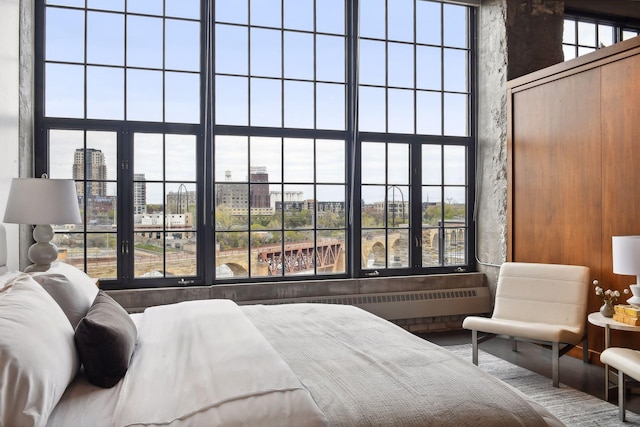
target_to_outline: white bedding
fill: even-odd
[[[322,426],[326,424],[322,415],[310,395],[287,365],[234,303],[226,300],[194,301],[147,309],[138,324],[138,342],[127,374],[112,393],[101,390],[97,392],[104,407],[96,419],[86,419],[87,401],[81,397],[82,412],[71,401],[76,399],[75,386],[85,391],[95,389],[82,381],[77,381],[70,386],[67,394],[49,419],[49,425],[70,426],[80,425],[105,426],[177,425],[194,426],[239,426],[243,425],[270,426]]]
[[[123,380],[110,390],[91,386],[81,375],[71,384],[49,420],[49,426],[112,426],[145,425],[202,426],[302,426],[306,425],[357,426],[542,426],[562,424],[542,408],[535,408],[505,384],[484,373],[470,363],[387,322],[355,307],[317,304],[296,304],[277,306],[236,306],[230,301],[206,300],[152,308],[134,318],[138,327],[138,340],[130,368]]]

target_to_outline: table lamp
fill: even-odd
[[[612,243],[613,272],[617,274],[628,275],[633,275],[637,276],[636,283],[629,286],[632,292],[633,296],[626,301],[633,305],[640,305],[640,236],[635,236],[612,236]]]
[[[27,267],[24,271],[44,271],[50,268],[52,262],[56,261],[58,254],[58,249],[51,241],[55,235],[50,224],[79,224],[81,220],[75,184],[74,180],[48,179],[44,174],[42,178],[16,178],[12,180],[6,207],[4,219],[4,223],[27,224],[34,224],[33,237],[35,243],[28,249],[28,255],[33,264]]]

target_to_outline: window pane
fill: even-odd
[[[465,48],[468,46],[467,27],[468,27],[467,18],[467,8],[468,7],[448,4],[443,4],[444,38],[443,43],[445,46]]]
[[[414,0],[396,0],[387,4],[388,10],[387,16],[388,22],[388,39],[410,42],[414,42],[414,35],[413,31],[414,25],[414,18],[413,14]]]
[[[49,177],[53,179],[73,179],[75,174],[74,172],[78,170],[74,165],[76,158],[76,150],[82,150],[84,146],[84,131],[60,130],[49,130]],[[85,173],[82,166],[77,173]],[[80,151],[80,160],[83,160],[82,151]]]
[[[87,118],[123,120],[124,116],[124,69],[108,67],[90,67],[87,67]]]
[[[570,44],[576,44],[576,34],[575,36],[576,28],[576,22],[573,20],[565,19],[563,29],[563,43]]]
[[[165,147],[166,153],[166,180],[173,181],[196,181],[197,164],[196,161],[196,137],[192,135],[166,135]]]
[[[361,215],[363,228],[375,228],[384,227],[386,223],[385,206],[385,186],[379,186],[363,185],[361,191],[361,193],[363,206]],[[367,235],[367,232],[362,235]]]
[[[226,73],[248,75],[248,31],[246,27],[242,27],[216,24],[215,50],[215,61],[216,73]]]
[[[381,88],[360,87],[359,92],[359,129],[362,131],[383,132],[386,130],[385,121],[386,101],[385,103],[385,90]]]
[[[163,180],[164,176],[163,172],[164,160],[164,146],[163,135],[159,134],[154,134],[136,133],[134,136],[134,174],[140,175],[139,180],[154,181],[158,181]],[[158,203],[157,197],[154,203]]]
[[[444,181],[445,185],[464,185],[466,182],[466,147],[460,146],[444,146]]]
[[[388,89],[388,122],[389,132],[402,133],[414,133],[414,92],[410,90]]]
[[[162,72],[158,71],[137,70],[127,69],[127,119],[131,120],[152,121],[162,121],[163,91]]]
[[[280,138],[274,138],[252,137],[250,140],[250,154],[251,168],[265,168],[265,172],[267,173],[269,182],[281,182],[282,178],[282,143]]]
[[[56,8],[46,8],[46,60],[53,61],[84,62],[84,13],[81,11]]]
[[[385,39],[385,21],[386,17],[385,4],[385,0],[360,0],[360,18],[359,25],[360,36],[364,37],[368,37],[381,39]]]
[[[138,13],[153,15],[163,15],[163,0],[127,0],[126,6],[127,6],[127,12]]]
[[[251,269],[251,276],[254,277],[284,276],[283,268],[284,260],[282,256],[282,252],[283,232],[271,231],[267,236],[266,244],[261,241],[252,242],[251,247],[251,260],[257,260],[255,267]]]
[[[594,47],[596,46],[596,25],[592,23],[582,22],[578,22],[578,44],[585,46],[589,46]]]
[[[80,66],[57,64],[46,64],[45,69],[46,76],[45,89],[45,115],[49,117],[57,117],[80,118],[84,118],[84,68]]]
[[[578,56],[581,56],[595,51],[595,48],[582,47],[578,47]]]
[[[314,182],[314,147],[313,140],[303,139],[297,139],[285,138],[283,142],[284,146],[284,182]]]
[[[576,57],[576,47],[573,45],[563,45],[563,49],[564,59],[566,61],[572,59]]]
[[[388,51],[388,85],[397,87],[412,88],[415,86],[414,81],[414,66],[413,47],[412,45],[396,43],[388,43],[387,47]]]
[[[323,249],[317,252],[317,274],[340,274],[346,272],[345,265],[346,243],[345,232],[340,230],[331,230],[329,231],[319,231],[317,234],[318,245]]]
[[[91,63],[109,65],[124,65],[124,20],[123,15],[117,14],[97,12],[88,12],[87,17],[87,61]]]
[[[166,72],[165,77],[165,121],[179,123],[200,123],[200,78],[199,74]]]
[[[282,83],[278,80],[251,78],[251,113],[250,124],[253,126],[259,126],[282,127]]]
[[[185,18],[198,19],[200,18],[200,0],[165,0],[165,12],[166,16]]]
[[[442,90],[442,62],[441,58],[442,52],[441,48],[428,47],[418,46],[416,51],[417,57],[416,61],[417,73],[417,87],[421,89]]]
[[[282,32],[277,30],[270,30],[251,28],[251,74],[255,76],[274,77],[281,77],[281,38]]]
[[[248,233],[244,232],[224,232],[220,233],[216,233],[216,278],[244,277],[248,277],[249,258],[248,245]]]
[[[442,185],[442,147],[438,145],[422,145],[422,185]]]
[[[440,93],[434,92],[429,92],[417,91],[417,134],[436,135],[442,135],[442,97]]]
[[[223,22],[246,24],[248,16],[248,0],[215,0],[215,17],[216,21]]]
[[[215,115],[216,119],[216,124],[237,125],[248,125],[248,79],[239,77],[217,76],[215,80],[216,84],[216,89],[215,93],[216,101]]]
[[[388,152],[388,184],[407,185],[409,184],[409,167],[410,163],[409,150],[409,144],[404,144],[390,143],[387,148]]]
[[[87,0],[87,8],[96,9],[100,9],[116,11],[124,11],[124,0]]]
[[[284,28],[313,31],[314,27],[314,0],[284,0]]]
[[[467,114],[468,110],[467,101],[467,95],[451,94],[444,94],[444,135],[453,136],[468,136],[468,121]]]
[[[410,199],[409,187],[404,186],[390,185],[387,192],[387,210],[389,218],[388,221],[390,228],[407,228],[409,225],[409,213]]]
[[[599,24],[598,29],[599,47],[608,46],[612,45],[614,42],[614,29],[612,26]]]
[[[134,67],[162,68],[163,60],[163,19],[134,16],[127,16],[127,65]]]
[[[468,79],[467,74],[469,69],[467,61],[467,51],[444,49],[444,89],[448,91],[452,91],[467,92],[468,88]]]
[[[408,231],[404,230],[395,230],[393,233],[389,232],[389,252],[388,257],[389,263],[388,268],[405,268],[409,266],[409,251],[408,244],[409,242]]]
[[[316,35],[316,76],[317,80],[326,81],[341,82],[345,82],[345,66],[344,57],[345,59],[344,45],[345,41],[343,37]]]
[[[360,56],[359,61],[360,65],[359,70],[359,84],[365,84],[378,85],[382,86],[385,85],[386,79],[386,75],[385,71],[386,67],[385,48],[385,43],[377,41],[360,40]]]
[[[264,26],[277,28],[281,28],[281,0],[250,0],[250,7],[251,25]]]
[[[86,273],[91,277],[96,277],[102,279],[113,279],[117,278],[117,272],[116,257],[118,252],[117,235],[114,233],[92,233],[87,235],[87,245],[86,249],[87,259],[87,268]],[[65,234],[64,240],[69,241],[70,239]],[[81,262],[80,258],[75,262]],[[73,251],[77,250],[74,246]],[[74,236],[80,236],[76,234]],[[76,267],[82,268],[76,265]]]
[[[428,1],[416,1],[416,42],[421,43],[435,45],[441,45],[441,3]],[[463,31],[466,32],[466,27]]]
[[[167,19],[165,22],[165,66],[167,69],[191,71],[198,71],[200,68],[200,28],[199,23]]]
[[[361,168],[362,184],[376,184],[385,183],[386,179],[385,175],[386,167],[386,159],[385,144],[381,143],[362,143],[361,154]]]
[[[316,1],[316,31],[325,33],[340,34],[345,34],[345,18],[344,14],[345,8],[345,4],[344,0],[323,0],[321,1]]]
[[[314,60],[313,35],[287,31],[284,34],[284,77],[290,78],[313,80],[314,76]]]
[[[86,231],[112,231],[117,223],[117,195],[115,182],[101,182],[88,182],[85,184],[87,189],[84,195],[86,206]],[[80,195],[81,199],[84,196]]]
[[[234,136],[216,135],[214,148],[215,148],[214,158],[215,160],[215,180],[219,182],[224,181],[246,181],[248,177],[247,174],[249,161],[248,160],[248,137]]]
[[[465,247],[466,237],[466,229],[462,228],[448,228],[450,227],[444,229],[445,244],[444,257],[444,265],[463,265],[467,263],[466,258],[466,251]]]
[[[329,183],[340,183],[345,182],[345,145],[344,141],[325,140],[316,140],[316,182]]]
[[[285,104],[284,108],[285,116],[285,121],[284,126],[294,128],[314,128],[314,87],[313,83],[285,81]]]
[[[342,84],[317,83],[316,86],[316,127],[319,129],[345,130],[345,86]]]

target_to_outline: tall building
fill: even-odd
[[[225,172],[225,183],[216,184],[216,206],[223,205],[230,209],[234,215],[246,215],[249,211],[253,214],[268,215],[273,214],[273,210],[269,188],[269,182],[268,173],[265,166],[251,167],[249,180],[250,184],[244,183],[233,183],[230,170]]]
[[[79,196],[85,196],[85,188],[88,196],[107,196],[107,186],[105,181],[107,180],[107,167],[105,163],[104,153],[100,150],[91,148],[83,149],[75,149],[74,160],[72,168],[72,176],[74,180],[86,180],[86,187],[79,186],[78,191]]]
[[[146,182],[145,174],[134,174],[133,195],[134,214],[146,214]]]

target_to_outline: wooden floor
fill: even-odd
[[[551,351],[535,344],[524,342],[518,342],[518,352],[512,351],[510,340],[499,338],[495,338],[478,345],[481,349],[505,360],[550,378],[551,374]],[[579,359],[567,355],[560,358],[560,382],[568,386],[595,396],[601,399],[605,398],[604,368],[591,363],[584,363]],[[442,346],[458,345],[472,342],[470,331],[418,334],[423,338]],[[627,401],[627,410],[640,414],[640,388],[628,393]],[[617,405],[617,388],[612,388],[609,393],[609,401]],[[471,353],[468,358],[471,360]]]

